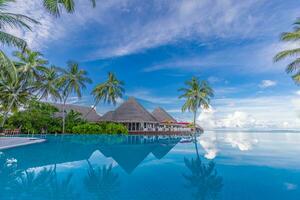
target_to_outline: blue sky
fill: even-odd
[[[182,114],[180,110],[182,103],[178,98],[178,88],[183,86],[184,81],[194,76],[198,76],[209,81],[215,90],[216,95],[212,102],[212,108],[201,113],[198,118],[201,125],[208,128],[300,128],[300,90],[284,72],[286,62],[273,63],[272,58],[279,50],[295,46],[292,44],[284,44],[279,41],[279,33],[292,29],[292,24],[299,15],[300,4],[295,0],[271,0],[220,0],[216,1],[208,0],[187,0],[177,1],[167,0],[163,1],[159,0],[144,1],[136,0],[122,0],[98,1],[98,5],[94,10],[86,0],[78,0],[75,15],[64,14],[57,19],[46,14],[42,7],[40,0],[25,1],[17,0],[17,4],[13,4],[8,8],[12,11],[26,14],[40,21],[43,24],[35,26],[32,32],[9,30],[13,33],[25,38],[33,49],[41,51],[55,65],[64,66],[67,60],[77,60],[83,68],[87,70],[94,83],[87,88],[82,99],[71,98],[69,102],[90,106],[92,105],[92,98],[89,93],[96,83],[104,81],[108,72],[113,72],[126,83],[126,97],[134,96],[150,110],[157,106],[162,106],[179,120],[190,120],[191,115],[187,113]],[[96,108],[99,113],[103,113],[113,108],[107,105],[100,105]]]

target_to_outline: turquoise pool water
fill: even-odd
[[[279,132],[207,132],[197,138],[196,144],[191,138],[172,137],[128,136],[80,136],[76,135],[48,136],[46,143],[5,150],[0,152],[0,200],[20,199],[25,200],[46,199],[107,200],[111,199],[130,200],[187,200],[194,199],[207,200],[211,199],[234,200],[300,200],[300,134]]]

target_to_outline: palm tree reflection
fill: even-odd
[[[185,165],[191,173],[187,174],[183,174],[184,177],[187,181],[186,187],[189,188],[193,188],[195,189],[195,193],[193,195],[195,199],[200,200],[214,200],[218,198],[218,195],[222,189],[223,185],[223,180],[221,176],[219,176],[215,168],[215,164],[212,160],[208,164],[202,162],[200,157],[198,153],[198,148],[196,148],[197,155],[196,158],[190,158],[192,159],[184,158]],[[197,143],[196,146],[194,147],[197,147]]]
[[[108,166],[105,165],[101,167],[93,167],[90,162],[88,162],[89,166],[88,172],[87,176],[85,180],[85,184],[88,191],[94,195],[96,199],[114,199],[117,191],[117,187],[119,186],[118,175],[112,171],[112,163]]]
[[[61,199],[74,199],[75,195],[74,190],[71,184],[72,174],[68,174],[65,179],[59,180],[56,171],[56,167],[52,168],[44,168],[39,171],[32,169],[26,170],[20,173],[18,177],[14,180],[10,186],[10,189],[15,196],[15,199],[56,199],[60,200]]]

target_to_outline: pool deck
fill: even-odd
[[[28,145],[40,143],[42,143],[46,141],[45,139],[32,138],[24,137],[0,137],[0,150],[2,150],[17,147]]]

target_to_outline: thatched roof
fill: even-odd
[[[156,121],[163,122],[167,122],[165,121],[176,123],[176,120],[168,113],[162,108],[160,107],[156,108],[152,113],[152,115],[158,120]]]
[[[142,105],[137,102],[135,98],[129,98],[128,100],[118,107],[115,111],[111,111],[105,114],[101,119],[101,121],[105,121],[122,122],[145,122],[158,123],[158,121],[152,115],[152,114],[147,111]]]
[[[65,109],[67,113],[71,111],[72,110],[81,113],[81,117],[86,120],[90,122],[95,122],[99,121],[101,117],[98,115],[95,109],[90,110],[92,109],[89,107],[81,106],[77,105],[67,104],[65,105]],[[52,103],[51,105],[55,106],[59,111],[60,112],[55,115],[58,117],[62,117],[63,105],[64,104],[60,104]]]

